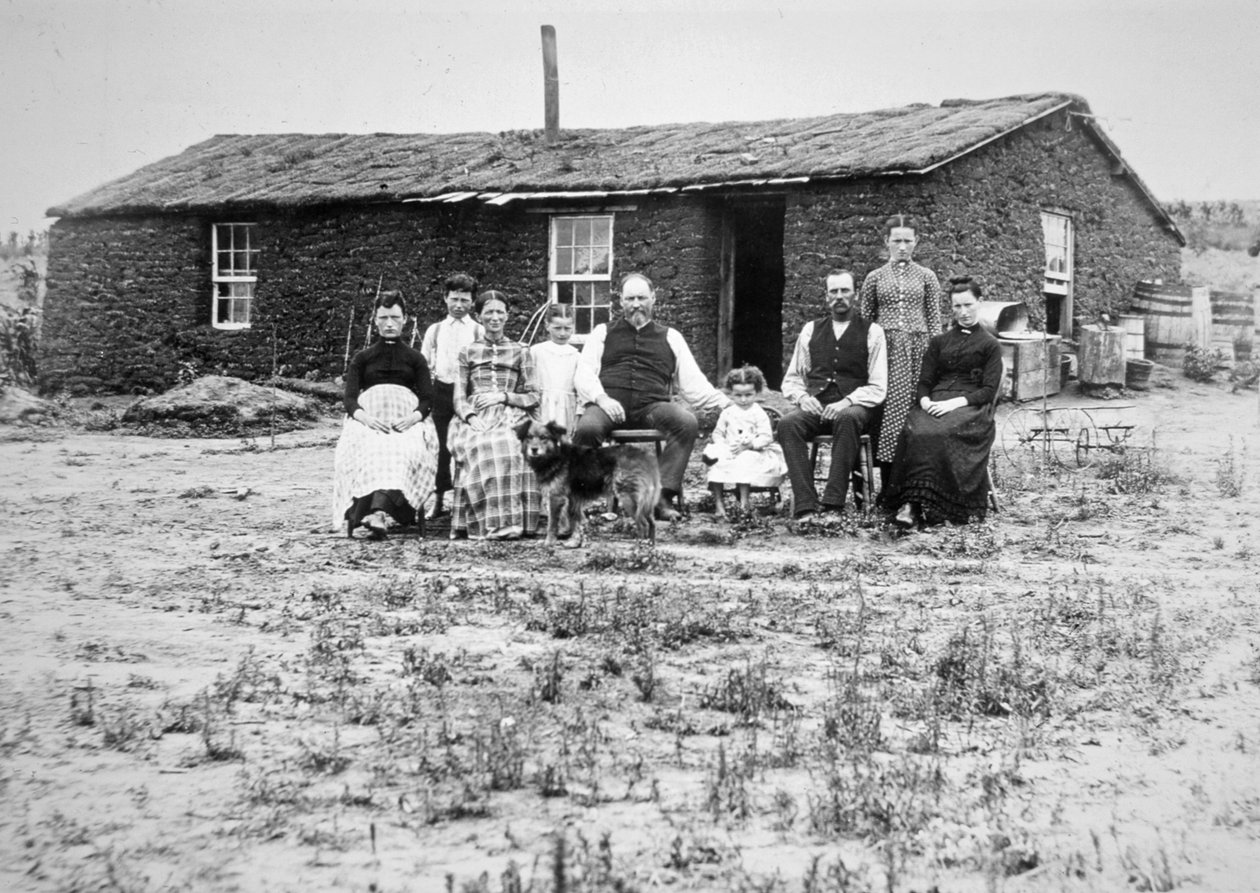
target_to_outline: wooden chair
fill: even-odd
[[[654,428],[628,429],[613,430],[606,440],[613,445],[627,445],[653,443],[658,466],[662,457],[666,436],[664,432]],[[681,489],[677,496],[678,511],[683,514],[687,514],[684,496]],[[610,511],[617,511],[615,494]]]
[[[860,498],[862,508],[868,509],[873,508],[874,476],[873,452],[869,433],[860,436],[858,463],[852,473],[852,486],[855,502]],[[826,474],[820,477],[817,472],[817,462],[821,447],[831,445],[833,439],[832,435],[819,435],[810,442],[809,459],[810,468],[816,483],[825,483],[827,479]]]

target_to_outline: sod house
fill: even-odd
[[[1181,235],[1078,96],[1039,94],[800,119],[563,131],[550,147],[540,131],[438,135],[220,135],[55,207],[40,373],[45,387],[76,392],[157,390],[168,387],[184,369],[263,378],[275,368],[289,376],[332,377],[341,374],[347,351],[364,345],[372,297],[378,288],[402,290],[423,326],[444,314],[440,283],[449,271],[464,270],[517,299],[508,331],[519,335],[534,311],[548,300],[574,303],[579,334],[609,317],[617,277],[641,270],[656,280],[659,317],[684,331],[704,371],[715,376],[735,363],[755,362],[776,386],[800,325],[821,312],[822,276],[840,265],[863,275],[886,259],[881,223],[891,212],[912,215],[920,228],[917,258],[943,278],[967,272],[985,283],[988,299],[1027,302],[1034,322],[1067,336],[1074,319],[1125,308],[1137,279],[1178,279]]]

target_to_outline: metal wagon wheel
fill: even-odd
[[[1062,467],[1072,470],[1086,468],[1094,462],[1094,453],[1098,447],[1098,432],[1093,420],[1087,410],[1071,407],[1052,408],[1054,436],[1052,442],[1058,464]]]
[[[1097,450],[1109,448],[1109,444],[1105,442],[1101,431],[1098,427],[1092,415],[1085,409],[1075,411],[1079,417],[1075,449],[1075,461],[1078,468],[1087,468],[1094,464]]]
[[[1043,413],[1039,410],[1026,407],[1020,407],[1013,410],[1003,422],[1001,440],[1004,456],[1013,465],[1018,466],[1027,461],[1031,455],[1041,455],[1047,462],[1052,459]]]
[[[1087,468],[1093,463],[1093,451],[1103,447],[1098,443],[1097,434],[1092,428],[1086,427],[1080,429],[1078,433],[1075,448],[1075,460],[1078,468]]]

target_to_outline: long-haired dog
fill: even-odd
[[[634,521],[638,536],[655,543],[655,509],[661,494],[660,474],[655,456],[633,447],[591,447],[574,445],[569,439],[565,428],[553,422],[526,421],[516,427],[525,460],[534,471],[547,507],[546,546],[556,545],[560,513],[566,509],[570,536],[566,546],[578,549],[583,543],[584,508],[592,501],[615,494],[620,509]]]

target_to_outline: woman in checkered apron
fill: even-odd
[[[405,305],[399,292],[383,292],[374,304],[374,322],[380,337],[372,346],[355,354],[347,369],[344,400],[346,419],[335,451],[332,517],[334,529],[346,522],[348,534],[360,526],[367,528],[372,538],[381,539],[394,524],[411,524],[432,492],[437,462],[437,435],[429,416],[432,390],[428,366],[421,354],[400,342],[407,315]]]
[[[916,242],[914,223],[904,215],[894,215],[885,224],[890,261],[866,276],[859,294],[859,312],[864,319],[879,323],[885,332],[888,363],[888,387],[879,431],[876,436],[876,459],[881,469],[881,482],[886,482],[899,438],[915,395],[923,357],[930,339],[942,330],[942,292],[937,276],[930,270],[911,261]]]
[[[514,428],[539,406],[539,394],[530,351],[522,344],[506,339],[504,329],[509,311],[505,294],[491,290],[480,294],[478,312],[485,335],[461,350],[454,396],[455,414],[449,433],[453,476],[452,539],[463,535],[480,539],[512,539],[536,533],[541,505],[540,492],[532,469],[525,462]]]

